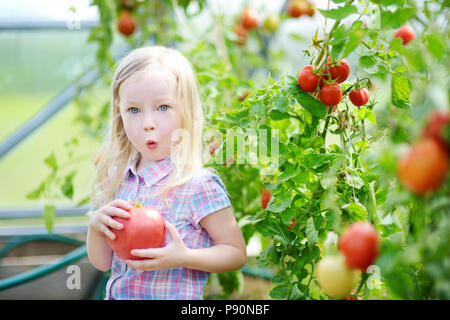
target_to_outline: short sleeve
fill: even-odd
[[[196,228],[200,228],[199,224],[202,219],[210,214],[227,207],[231,206],[230,200],[226,192],[225,186],[221,179],[217,175],[207,172],[197,183],[192,199],[191,206],[191,222]]]

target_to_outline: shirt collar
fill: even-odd
[[[137,169],[137,165],[139,158],[137,157],[133,158],[128,164],[126,168],[126,177],[137,176],[142,177],[144,181],[145,185],[150,185],[161,180],[169,174],[173,168],[173,164],[170,159],[170,154],[169,156],[143,169],[142,168],[138,174]]]

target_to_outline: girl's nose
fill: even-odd
[[[156,129],[155,128],[154,118],[153,120],[152,117],[148,116],[147,116],[144,120],[144,131],[148,131]]]

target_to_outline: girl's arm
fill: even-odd
[[[245,265],[247,258],[246,245],[241,231],[236,221],[232,212],[231,207],[227,207],[207,216],[200,221],[200,225],[205,229],[214,241],[214,246],[209,248],[193,249],[188,248],[184,258],[183,266],[193,269],[216,273],[228,272],[240,269]]]
[[[107,237],[114,241],[115,235],[110,229],[111,228],[121,230],[123,225],[113,219],[114,216],[125,218],[129,218],[129,213],[125,210],[131,210],[132,206],[129,202],[118,199],[112,201],[105,205],[95,212],[89,224],[87,239],[87,250],[90,263],[96,268],[104,272],[108,271],[111,268],[113,256],[113,252],[106,240]]]
[[[104,272],[108,271],[111,267],[113,255],[112,249],[109,246],[104,236],[98,233],[89,225],[87,239],[87,248],[88,258],[90,262],[93,266],[99,270]]]

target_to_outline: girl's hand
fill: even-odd
[[[132,255],[140,257],[148,258],[143,260],[125,260],[127,265],[133,268],[141,270],[159,270],[177,268],[183,266],[183,260],[188,250],[175,226],[166,220],[165,222],[165,226],[168,230],[171,238],[165,247],[159,248],[137,249],[130,250]]]
[[[97,211],[94,215],[89,224],[89,227],[100,235],[104,237],[108,237],[109,239],[114,240],[115,236],[113,232],[109,228],[109,227],[120,231],[123,227],[123,225],[112,218],[114,216],[125,218],[129,218],[130,214],[123,209],[131,209],[132,207],[131,203],[124,200],[117,199],[108,203],[99,209]]]

